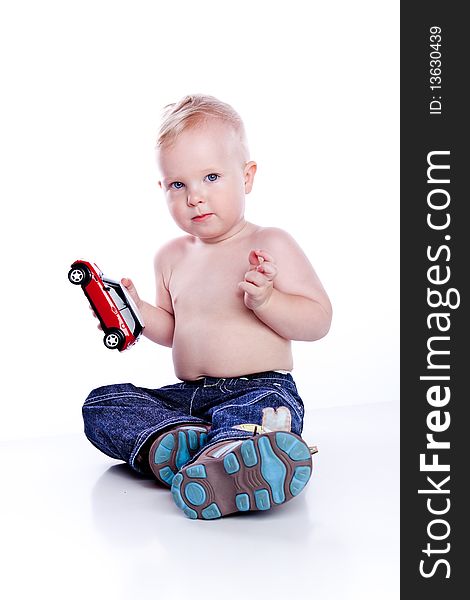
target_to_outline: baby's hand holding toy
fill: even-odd
[[[142,309],[143,302],[140,297],[131,279],[127,278],[122,278],[121,283],[127,291],[131,297],[139,311],[143,310]]]
[[[104,332],[103,342],[107,348],[122,351],[133,345],[139,338],[144,328],[144,324],[139,310],[143,304],[131,280],[123,278],[120,282],[104,277],[98,265],[84,260],[77,260],[72,264],[67,277],[71,283],[80,287],[88,300],[93,316],[99,320],[98,328]]]

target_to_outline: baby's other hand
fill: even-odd
[[[273,281],[277,274],[277,268],[272,256],[263,250],[252,250],[249,255],[250,270],[245,274],[244,281],[239,283],[238,287],[244,291],[244,300],[246,307],[252,310],[257,309],[268,302],[273,290]]]

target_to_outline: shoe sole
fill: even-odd
[[[301,438],[295,434],[286,432],[271,432],[249,438],[243,441],[229,452],[218,458],[203,454],[192,464],[184,468],[174,477],[171,490],[176,505],[191,519],[215,519],[235,512],[263,511],[282,504],[297,496],[305,487],[312,473],[312,461],[309,448]]]
[[[183,425],[166,432],[157,437],[150,447],[149,456],[149,462],[151,470],[157,479],[166,486],[171,487],[174,478],[177,472],[205,445],[210,426]]]

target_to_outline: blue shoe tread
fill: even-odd
[[[154,462],[157,464],[161,464],[169,460],[175,443],[174,436],[172,433],[168,433],[161,441],[155,451],[154,458]]]
[[[178,431],[178,447],[176,455],[175,463],[178,470],[182,468],[191,458],[186,437],[186,433],[183,431]]]
[[[171,492],[174,500],[177,506],[182,509],[186,507],[180,491],[180,487],[182,479],[182,474],[177,474],[174,478],[172,483]]]
[[[207,476],[206,470],[204,465],[200,464],[195,464],[197,465],[192,465],[187,468],[185,472],[189,477],[194,478],[206,478]]]
[[[244,493],[240,494],[237,494],[235,499],[236,501],[236,505],[239,511],[246,511],[250,509],[250,498],[248,494]]]
[[[189,446],[191,450],[196,450],[198,447],[198,439],[196,431],[192,430],[188,430]]]
[[[258,462],[258,458],[256,452],[255,446],[252,440],[247,440],[242,443],[241,448],[241,453],[243,461],[246,467],[250,467],[255,466]]]
[[[229,474],[233,474],[239,471],[240,467],[240,465],[235,454],[232,452],[225,456],[223,462],[225,471]]]
[[[261,459],[261,473],[263,477],[269,485],[271,489],[273,499],[276,504],[280,504],[285,501],[284,484],[286,477],[286,468],[284,464],[274,452],[271,445],[268,437],[261,437],[258,442],[258,447]]]
[[[175,474],[171,469],[169,466],[165,466],[165,467],[159,470],[159,474],[162,480],[168,484],[171,485]]]
[[[195,506],[200,506],[205,502],[206,498],[206,493],[204,488],[201,484],[194,482],[190,482],[186,484],[184,490],[184,494],[191,504]]]
[[[291,434],[284,432],[277,432],[275,436],[277,446],[288,455],[291,459],[295,461],[308,460],[310,457],[310,452],[305,443]]]
[[[307,483],[311,475],[311,468],[307,466],[299,466],[295,469],[293,477],[290,483],[289,489],[293,496],[297,495],[303,490]]]
[[[216,503],[212,503],[204,509],[203,509],[201,513],[204,519],[213,519],[221,517],[221,512],[219,508]]]
[[[183,509],[184,514],[190,518],[193,519],[197,519],[198,517],[197,512],[187,506],[186,505]]]
[[[199,449],[203,447],[207,438],[207,434],[203,432],[199,434],[194,429],[183,430],[185,431],[171,432],[164,436],[155,450],[153,458],[154,463],[158,465],[169,462],[176,445],[176,449],[175,464],[178,470],[182,468]]]
[[[261,489],[254,492],[256,507],[260,510],[268,510],[271,506],[268,489]]]
[[[174,500],[177,506],[182,509],[185,515],[192,519],[197,519],[198,513],[186,504],[181,493],[181,482],[183,481],[183,477],[180,472],[173,478],[173,483],[171,488],[171,492]]]

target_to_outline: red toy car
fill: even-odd
[[[80,285],[100,323],[104,333],[104,343],[107,348],[123,351],[136,342],[143,330],[144,326],[142,319],[134,302],[120,282],[105,278],[96,264],[83,260],[77,260],[71,266],[68,276],[69,281],[75,285]]]

